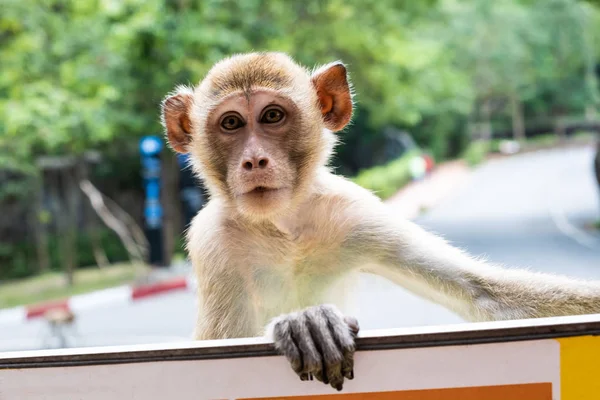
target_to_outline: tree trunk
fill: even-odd
[[[50,268],[50,258],[48,250],[47,212],[44,207],[43,202],[43,194],[44,188],[43,171],[40,171],[40,177],[35,179],[35,199],[34,208],[30,213],[30,224],[36,244],[36,251],[38,264],[37,271],[39,273],[47,272]]]
[[[85,215],[85,220],[86,230],[92,249],[95,261],[97,266],[101,268],[108,266],[110,263],[106,254],[102,246],[101,238],[99,234],[98,227],[97,218],[95,213],[91,212],[91,206],[86,205],[84,209]]]
[[[102,246],[98,228],[98,218],[93,210],[91,204],[88,202],[82,205],[83,215],[83,222],[85,226],[85,230],[90,241],[96,265],[100,268],[102,268],[109,265],[109,261],[105,252]],[[79,169],[80,173],[76,183],[78,186],[80,182],[88,179],[88,168],[85,160],[81,160]],[[77,190],[81,190],[79,185]]]
[[[482,139],[485,141],[490,141],[493,135],[493,131],[491,121],[491,104],[490,100],[484,100],[481,107],[481,113],[483,122],[482,125]]]
[[[81,196],[79,188],[77,187],[78,177],[78,167],[66,168],[62,171],[66,208],[65,241],[65,271],[68,286],[72,286],[74,282],[74,272],[77,266],[77,241],[78,219],[78,214],[81,204]]]
[[[512,120],[513,136],[514,140],[519,141],[525,140],[525,135],[524,116],[523,111],[522,104],[515,92],[510,96],[511,108]]]
[[[106,197],[106,201],[111,201],[113,208],[121,215],[117,217],[108,207],[102,194],[93,186],[89,180],[83,180],[80,184],[80,188],[88,197],[92,206],[99,217],[103,220],[105,224],[117,234],[121,240],[129,256],[132,263],[143,263],[148,244],[139,227],[135,225],[135,221],[116,204]],[[128,228],[127,221],[130,225],[130,229]],[[138,244],[138,238],[142,240]]]
[[[566,140],[566,127],[561,118],[557,118],[555,124],[555,132],[559,140],[559,142],[565,142]]]
[[[71,257],[70,240],[68,233],[69,215],[67,208],[68,206],[61,195],[62,179],[63,172],[60,168],[48,173],[49,179],[49,190],[51,197],[53,212],[55,220],[56,235],[60,251],[59,258],[60,268],[65,271],[66,281],[69,286],[73,284],[73,279],[72,270],[69,266],[72,259]]]
[[[585,116],[588,121],[597,119],[597,111],[598,102],[600,99],[600,94],[598,91],[598,80],[596,70],[597,60],[594,41],[594,34],[593,21],[591,21],[591,16],[584,15],[584,20],[582,20],[580,25],[581,29],[581,35],[583,42],[583,53],[585,60],[585,83],[588,94],[588,103],[585,108]]]

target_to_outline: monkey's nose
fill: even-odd
[[[243,161],[242,164],[243,169],[250,171],[256,168],[262,169],[266,167],[267,166],[269,162],[268,158],[264,157],[251,157],[253,158],[248,158]]]

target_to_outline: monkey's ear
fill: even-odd
[[[189,116],[193,99],[193,92],[189,87],[180,86],[172,93],[165,98],[162,103],[162,123],[166,130],[168,140],[172,148],[177,152],[184,154],[188,152],[187,145],[191,142],[192,136],[191,122]]]
[[[315,71],[311,78],[318,95],[319,102],[326,127],[333,131],[338,131],[344,128],[351,120],[353,107],[351,91],[347,76],[346,67],[340,62],[335,62],[324,66]]]

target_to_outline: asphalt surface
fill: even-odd
[[[600,219],[600,206],[592,169],[592,148],[537,152],[491,161],[474,171],[468,183],[441,205],[416,220],[422,226],[443,236],[452,243],[475,255],[483,255],[490,261],[512,267],[521,266],[536,270],[600,279],[600,237],[584,232],[582,226],[587,222]],[[76,329],[69,338],[69,345],[78,347],[190,340],[195,318],[195,299],[189,291],[161,295],[124,306],[105,306],[79,315]],[[353,304],[362,329],[373,329],[458,323],[464,323],[459,317],[441,307],[415,297],[382,278],[364,275],[356,289]],[[55,342],[43,342],[51,338],[47,328],[41,321],[32,321],[16,326],[0,327],[0,351],[33,349],[56,346]]]

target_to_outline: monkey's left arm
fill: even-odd
[[[372,214],[357,224],[347,239],[347,245],[358,250],[357,254],[364,254],[364,271],[384,276],[412,292],[448,308],[469,321],[488,321],[600,313],[600,282],[578,280],[568,277],[534,272],[522,269],[504,268],[473,257],[454,247],[441,238],[426,231],[410,221],[391,218],[389,214],[381,212]]]

